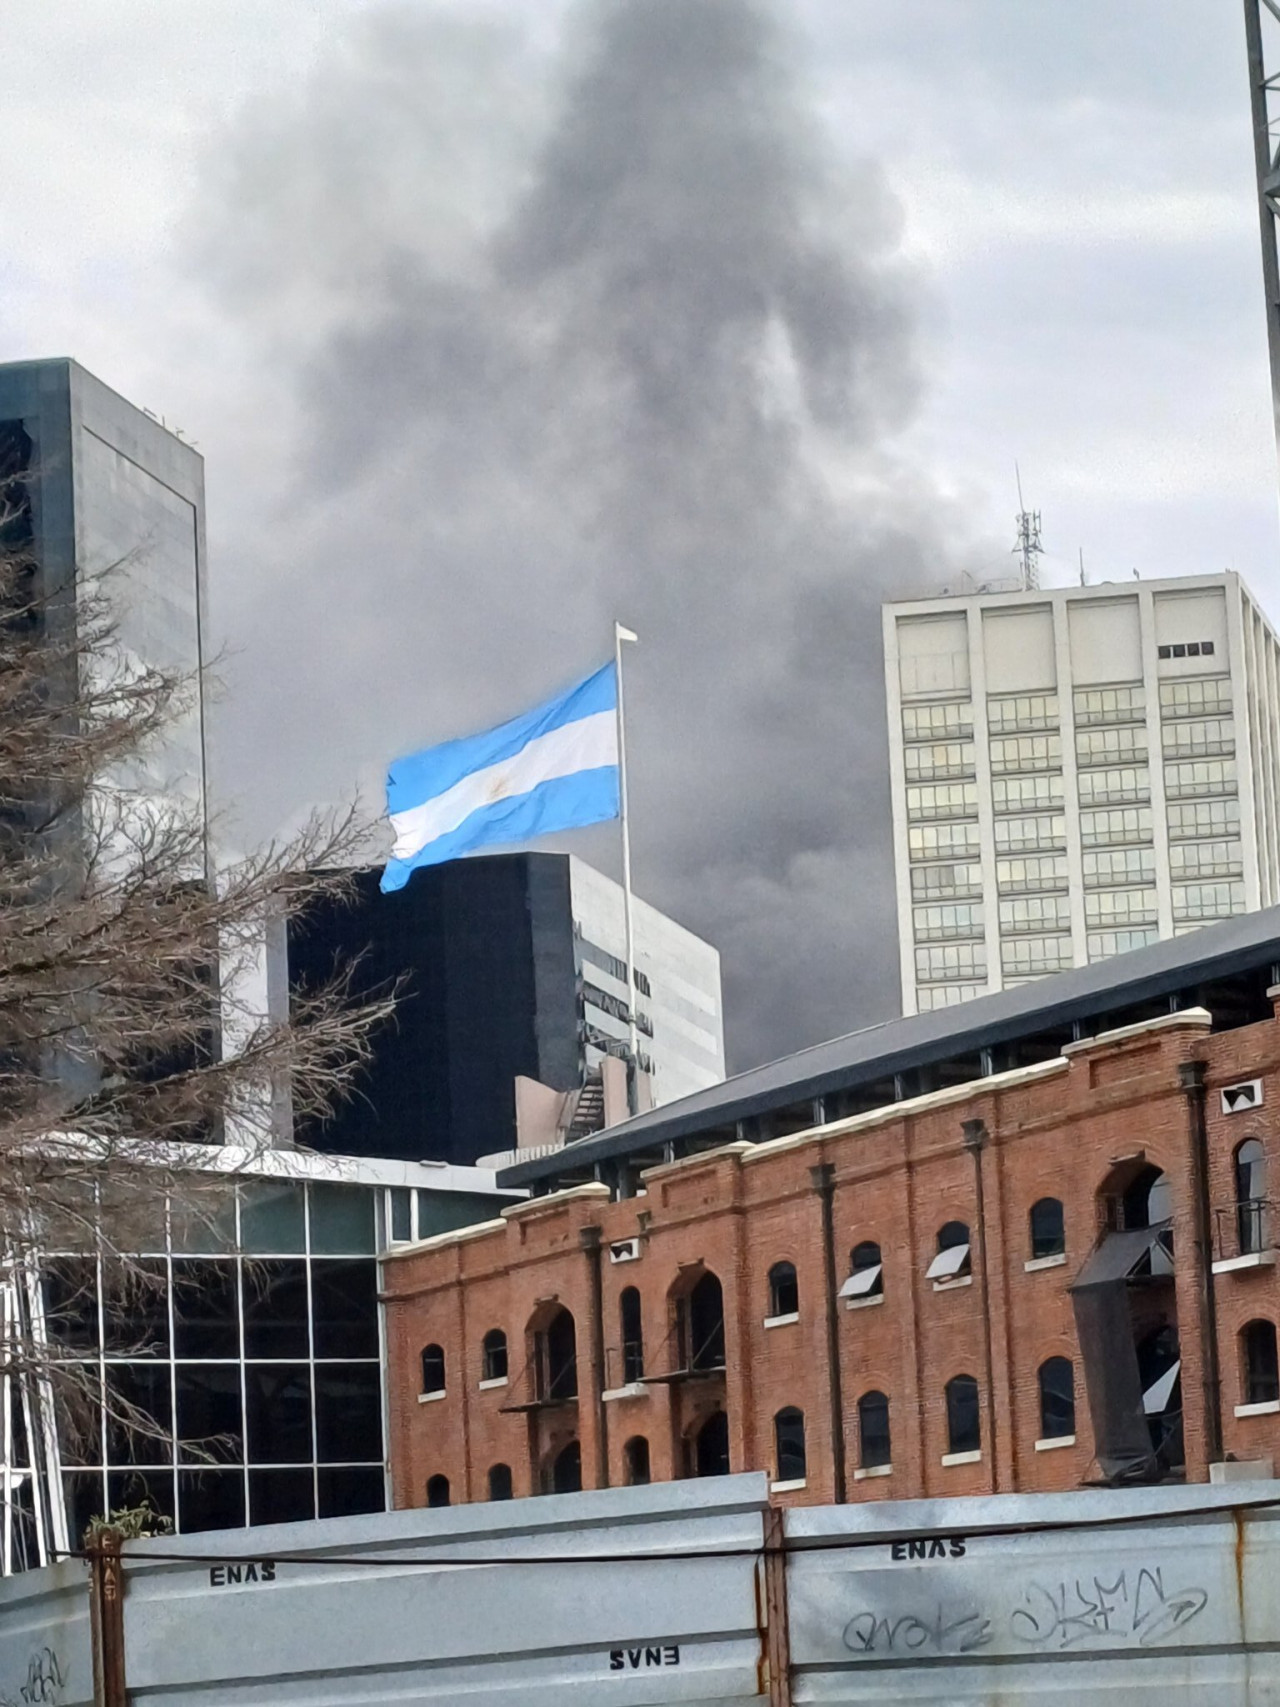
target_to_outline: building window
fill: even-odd
[[[1066,935],[1056,936],[1029,936],[1025,938],[1012,937],[1001,942],[1001,959],[1003,973],[1011,975],[1037,975],[1067,969],[1072,965],[1071,938]]]
[[[938,819],[960,819],[976,817],[978,808],[976,782],[945,782],[940,783],[908,785],[906,793],[907,817],[913,822]]]
[[[482,1344],[482,1378],[488,1382],[508,1378],[508,1351],[506,1335],[501,1329],[494,1329],[485,1334]]]
[[[942,983],[944,984],[922,986],[917,992],[917,1006],[919,1011],[928,1012],[956,1005],[973,999],[984,992],[985,986],[971,983]]]
[[[1255,1137],[1248,1137],[1236,1148],[1234,1159],[1234,1171],[1236,1194],[1236,1226],[1238,1250],[1241,1255],[1256,1253],[1268,1248],[1266,1155],[1263,1144]]]
[[[1057,770],[1061,768],[1062,748],[1060,735],[1055,733],[1039,735],[1018,735],[992,739],[990,746],[990,760],[993,773]]]
[[[1116,891],[1094,891],[1085,895],[1085,914],[1087,928],[1094,929],[1116,926],[1155,924],[1158,919],[1158,899],[1155,889],[1130,888]]]
[[[1216,645],[1212,640],[1181,642],[1158,645],[1158,656],[1160,660],[1176,659],[1215,655]]]
[[[1128,727],[1078,730],[1076,737],[1077,762],[1079,767],[1110,766],[1125,764],[1145,763],[1148,756],[1147,734],[1144,724]]]
[[[883,1296],[883,1272],[881,1250],[877,1242],[863,1241],[853,1248],[850,1261],[850,1275],[841,1288],[839,1296],[849,1299]]]
[[[1167,723],[1162,726],[1162,751],[1166,759],[1233,756],[1235,751],[1235,731],[1233,719],[1217,718]]]
[[[917,979],[923,982],[961,979],[986,978],[986,953],[984,944],[975,942],[923,947],[916,947],[915,954]]]
[[[908,746],[904,748],[904,766],[908,782],[922,782],[973,777],[975,768],[975,747],[971,741]]]
[[[938,1232],[936,1254],[926,1272],[926,1277],[936,1282],[953,1280],[969,1274],[971,1249],[969,1227],[963,1223],[953,1221],[945,1224]]]
[[[551,1467],[549,1491],[556,1494],[571,1493],[581,1491],[582,1485],[581,1460],[581,1446],[579,1441],[575,1440],[567,1444],[555,1458]]]
[[[786,1407],[775,1415],[774,1424],[777,1472],[776,1479],[780,1481],[803,1481],[806,1476],[806,1457],[803,1412],[795,1407]]]
[[[914,908],[913,921],[915,941],[922,943],[931,941],[960,938],[978,938],[983,934],[983,910],[980,904],[947,904]]]
[[[1082,812],[1080,823],[1082,847],[1124,844],[1149,843],[1153,840],[1154,822],[1150,807],[1135,806]]]
[[[1129,766],[1080,771],[1078,778],[1078,798],[1082,807],[1094,807],[1132,803],[1141,804],[1150,801],[1150,774],[1147,766]]]
[[[441,1474],[431,1476],[426,1485],[426,1503],[429,1508],[448,1507],[451,1503],[451,1494],[449,1478]]]
[[[1237,791],[1237,767],[1234,759],[1208,759],[1165,763],[1165,792],[1168,800],[1173,801],[1185,798],[1213,795],[1234,795]]]
[[[1032,1260],[1036,1260],[1062,1254],[1065,1250],[1064,1214],[1061,1200],[1047,1196],[1034,1203],[1030,1211],[1030,1235]]]
[[[1234,837],[1239,835],[1240,810],[1238,797],[1195,802],[1173,802],[1168,806],[1168,825],[1170,838],[1176,840],[1202,840],[1226,835]]]
[[[775,1317],[798,1314],[799,1304],[797,1275],[794,1265],[789,1262],[780,1262],[772,1267],[768,1275],[769,1295],[769,1315]]]
[[[691,1456],[691,1473],[699,1477],[730,1475],[731,1467],[727,1413],[715,1410],[701,1425],[694,1438]]]
[[[1245,893],[1243,882],[1220,882],[1180,886],[1173,888],[1173,916],[1176,921],[1220,919],[1243,912],[1245,908]]]
[[[641,1381],[644,1375],[644,1356],[642,1310],[641,1295],[636,1287],[627,1287],[621,1293],[619,1303],[622,1341],[623,1383],[629,1385]]]
[[[911,861],[962,860],[974,857],[980,852],[979,826],[974,822],[950,824],[923,824],[910,826],[908,830],[908,851]]]
[[[513,1496],[513,1478],[510,1466],[503,1463],[492,1465],[488,1472],[488,1499],[494,1502],[511,1500]]]
[[[958,1374],[946,1383],[945,1394],[948,1446],[948,1453],[953,1455],[980,1451],[981,1445],[978,1383],[976,1378],[968,1374]]]
[[[634,1486],[648,1485],[651,1479],[649,1442],[645,1437],[636,1435],[627,1440],[623,1448],[625,1485]]]
[[[1051,693],[990,697],[987,705],[988,727],[993,734],[1055,728],[1059,722],[1060,712],[1058,696]]]
[[[997,777],[993,779],[993,810],[997,813],[1029,813],[1061,807],[1063,802],[1063,780],[1061,774]]]
[[[903,739],[908,742],[972,736],[973,724],[972,706],[967,703],[953,701],[939,704],[907,706],[903,708]]]
[[[1066,820],[1062,814],[1047,814],[1038,816],[1003,817],[996,819],[994,826],[995,847],[998,854],[1026,852],[1052,852],[1064,848],[1066,840]]]
[[[431,1344],[424,1348],[421,1354],[422,1394],[442,1393],[445,1389],[445,1359],[443,1348],[437,1344]]]
[[[1229,713],[1233,710],[1230,677],[1212,677],[1183,681],[1168,680],[1160,682],[1159,695],[1162,718],[1196,717]]]
[[[1087,938],[1087,950],[1090,963],[1148,946],[1158,940],[1158,928],[1149,927],[1091,933]]]
[[[1053,1357],[1043,1363],[1038,1372],[1040,1415],[1040,1438],[1044,1440],[1058,1439],[1075,1434],[1075,1404],[1073,1364],[1064,1357]]]
[[[681,1371],[710,1373],[724,1369],[726,1358],[723,1290],[718,1277],[710,1270],[702,1273],[695,1285],[676,1299],[676,1320],[679,1367]]]
[[[1245,1403],[1250,1405],[1273,1403],[1280,1399],[1280,1375],[1277,1363],[1277,1340],[1275,1325],[1268,1320],[1256,1319],[1245,1324],[1241,1334],[1244,1369],[1244,1383]]]
[[[1002,936],[1020,933],[1033,933],[1070,929],[1070,901],[1067,895],[1050,896],[1024,896],[999,901],[999,928]]]
[[[861,1396],[858,1403],[859,1452],[860,1466],[863,1470],[889,1465],[891,1461],[889,1402],[884,1393],[873,1390]]]
[[[1083,853],[1083,875],[1085,888],[1103,888],[1126,884],[1153,885],[1156,879],[1154,848],[1122,848],[1087,851]]]
[[[917,867],[911,871],[911,886],[913,898],[918,901],[931,900],[961,900],[971,897],[980,897],[982,890],[981,865],[971,864],[947,864]]]
[[[1002,895],[1031,891],[1042,892],[1068,889],[1069,879],[1066,858],[1062,855],[1028,856],[1001,859],[997,863],[996,874],[997,890]]]
[[[1243,868],[1242,847],[1239,841],[1220,840],[1199,843],[1191,842],[1171,843],[1169,848],[1171,875],[1174,881],[1189,879],[1231,878],[1240,876]]]
[[[543,1325],[535,1330],[533,1337],[533,1361],[535,1377],[535,1399],[541,1403],[558,1403],[576,1398],[578,1391],[576,1359],[576,1329],[573,1315],[562,1306],[556,1308]]]
[[[1078,727],[1113,723],[1142,722],[1145,717],[1145,692],[1141,685],[1115,687],[1076,689],[1074,693],[1074,716]]]

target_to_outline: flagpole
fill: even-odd
[[[619,768],[619,794],[623,879],[629,1026],[629,1045],[632,1063],[629,1085],[629,1106],[632,1113],[638,1110],[638,1076],[640,1071],[636,1004],[637,996],[629,818],[622,652],[623,642],[638,643],[637,635],[615,620],[614,624]]]

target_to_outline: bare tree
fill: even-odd
[[[161,785],[167,734],[188,711],[200,684],[130,655],[119,641],[110,574],[50,593],[25,542],[0,503],[0,1265],[10,1298],[0,1336],[0,1374],[35,1382],[74,1421],[80,1364],[54,1337],[35,1331],[23,1295],[53,1253],[79,1253],[106,1267],[121,1298],[153,1282],[137,1251],[155,1248],[155,1230],[177,1204],[198,1215],[202,1190],[226,1192],[227,1151],[217,1172],[198,1167],[210,1143],[230,1143],[241,1162],[269,1143],[282,1102],[301,1118],[324,1115],[369,1054],[371,1032],[391,1012],[392,994],[355,1006],[341,976],[273,1016],[247,993],[246,970],[265,931],[336,888],[362,848],[363,831],[352,816],[310,822],[294,837],[210,869],[202,793]]]

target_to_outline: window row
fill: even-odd
[[[1157,649],[1158,658],[1163,660],[1216,655],[1216,643],[1211,640],[1204,640],[1181,643],[1160,644]]]
[[[980,851],[979,825],[975,822],[930,825],[912,825],[908,830],[908,852],[911,862],[976,858]]]
[[[1162,749],[1165,759],[1224,756],[1232,756],[1235,750],[1235,732],[1233,719],[1228,718],[1215,718],[1172,722],[1162,725]]]
[[[1162,718],[1167,719],[1231,713],[1232,697],[1230,678],[1223,676],[1180,681],[1172,680],[1162,681],[1159,686],[1159,699]]]
[[[1034,771],[1055,771],[1061,769],[1062,755],[1061,737],[1057,732],[1044,734],[1023,734],[992,738],[990,745],[990,765],[993,773]]]
[[[936,900],[958,900],[980,897],[982,892],[981,865],[975,862],[920,866],[911,871],[911,890],[915,901]]]
[[[956,938],[980,937],[983,932],[983,909],[980,903],[958,903],[914,908],[913,928],[915,941],[922,943]]]
[[[902,712],[904,741],[909,742],[971,737],[973,730],[972,705],[953,701],[938,704],[906,706]]]
[[[1175,921],[1206,920],[1229,917],[1245,911],[1245,890],[1243,882],[1219,882],[1202,884],[1182,885],[1173,887],[1173,916]]]
[[[1145,719],[1146,701],[1144,688],[1140,683],[1135,685],[1076,689],[1073,696],[1074,717],[1077,726],[1132,722],[1140,722]]]
[[[908,782],[917,782],[972,777],[975,771],[975,748],[973,742],[939,742],[908,746],[904,750],[904,766]]]
[[[1091,891],[1085,894],[1086,925],[1095,928],[1117,925],[1145,925],[1158,923],[1158,898],[1156,889],[1135,888]]]
[[[994,823],[994,837],[997,854],[1004,854],[1059,851],[1066,847],[1066,817],[1059,813],[1036,816],[1018,816],[999,818]]]
[[[1155,849],[1131,848],[1087,850],[1083,854],[1083,877],[1086,888],[1098,888],[1130,883],[1137,884],[1154,884],[1156,876]]]
[[[935,819],[976,817],[978,809],[977,786],[972,782],[909,784],[906,793],[907,817],[913,821]]]
[[[1066,930],[1070,928],[1070,898],[1064,895],[1039,895],[1000,900],[999,906],[999,926],[1001,935],[1021,933]]]
[[[1068,935],[1014,937],[1001,941],[1001,959],[1002,971],[1009,974],[1041,974],[1069,969],[1073,963],[1072,941]]]
[[[1171,801],[1189,797],[1219,794],[1228,795],[1235,794],[1237,787],[1237,767],[1234,759],[1206,759],[1166,762],[1164,773],[1166,797]]]
[[[915,951],[916,978],[922,982],[952,980],[960,978],[986,979],[986,949],[981,942],[962,942],[919,947]]]
[[[1068,888],[1069,879],[1066,856],[1050,854],[1012,857],[998,860],[996,867],[997,890],[1002,895],[1027,891],[1042,892]]]
[[[1056,728],[1060,719],[1059,699],[1056,693],[1033,693],[988,698],[987,708],[988,727],[992,734],[1015,733],[1037,730],[1050,730]]]
[[[1087,951],[1090,962],[1106,959],[1150,945],[1158,940],[1159,934],[1155,926],[1090,933],[1087,938]]]
[[[1151,798],[1151,774],[1145,765],[1113,765],[1101,770],[1079,772],[1079,794],[1081,806],[1144,806]]]
[[[1063,800],[1063,779],[1060,772],[993,778],[993,808],[996,813],[1030,812],[1061,807]]]
[[[1239,834],[1240,810],[1238,797],[1194,802],[1171,802],[1168,808],[1168,832],[1171,840],[1198,840]]]
[[[1217,840],[1201,843],[1170,843],[1170,869],[1173,880],[1203,878],[1229,878],[1239,876],[1243,868],[1242,844],[1235,840]]]

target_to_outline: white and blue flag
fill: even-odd
[[[451,741],[393,762],[387,780],[388,811],[396,840],[380,884],[384,892],[401,889],[417,867],[442,863],[490,844],[510,844],[620,816],[617,666],[612,662],[536,709],[484,733]]]

